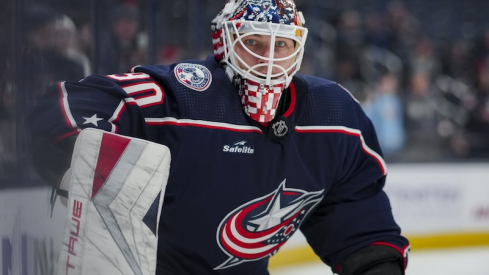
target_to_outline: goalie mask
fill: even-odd
[[[288,87],[294,74],[299,70],[303,56],[305,42],[307,35],[307,29],[302,27],[304,20],[301,13],[297,11],[293,0],[228,0],[223,9],[212,22],[212,29],[215,59],[226,64],[226,70],[234,82],[239,92],[244,110],[248,116],[257,121],[263,123],[269,122],[275,117],[279,101],[284,89]]]

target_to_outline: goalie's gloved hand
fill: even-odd
[[[72,135],[56,143],[51,142],[46,138],[41,136],[34,138],[31,142],[32,154],[32,159],[34,166],[41,177],[43,179],[48,183],[53,186],[53,190],[50,201],[51,207],[51,215],[52,217],[55,202],[58,194],[65,198],[61,201],[66,204],[68,193],[67,191],[70,186],[63,186],[63,179],[70,166],[73,149],[76,141],[76,135]]]
[[[43,137],[36,137],[32,142],[33,163],[39,175],[48,183],[57,189],[59,189],[63,177],[70,166],[73,149],[76,141],[76,135],[72,135],[56,143],[54,143]]]
[[[381,245],[371,245],[355,252],[342,261],[337,269],[336,273],[340,275],[404,275],[404,260],[402,254],[392,247]]]

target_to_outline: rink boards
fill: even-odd
[[[489,163],[424,163],[422,164],[389,164],[387,180],[385,190],[389,196],[394,216],[397,222],[401,227],[404,235],[409,238],[412,251],[430,248],[447,248],[467,246],[489,246]],[[271,267],[298,264],[310,261],[319,261],[317,257],[308,246],[303,236],[299,235],[291,239],[275,257],[271,259]]]
[[[388,164],[388,175],[385,190],[390,198],[395,219],[403,229],[403,234],[410,239],[413,250],[428,248],[438,248],[462,246],[489,245],[489,163],[448,163],[446,164]],[[52,274],[55,260],[58,254],[66,210],[59,202],[55,205],[52,218],[49,200],[51,193],[50,188],[43,187],[28,189],[9,189],[0,191],[0,236],[1,240],[0,259],[0,275],[19,274]],[[308,246],[302,235],[296,234],[271,261],[271,267],[300,263],[310,261],[317,261],[317,258]]]

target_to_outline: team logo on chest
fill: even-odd
[[[210,85],[212,81],[212,77],[210,71],[205,67],[201,65],[197,64],[185,63],[181,63],[176,66],[174,70],[175,75],[178,81],[182,84],[194,90],[199,91],[205,91]]]
[[[247,203],[239,207],[226,216],[221,223],[217,232],[217,241],[220,247],[229,257],[226,261],[214,269],[225,269],[246,262],[259,260],[274,255],[278,250],[298,229],[305,216],[320,202],[323,196],[324,190],[313,192],[307,192],[302,190],[285,188],[285,179],[275,191],[267,195]]]

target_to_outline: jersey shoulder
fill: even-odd
[[[330,100],[339,101],[344,101],[348,102],[352,101],[358,104],[360,103],[353,95],[353,94],[340,84],[334,81],[314,76],[308,75],[302,75],[300,74],[296,76],[305,84],[309,93],[316,97],[322,97],[326,98]]]
[[[296,87],[300,87],[297,92],[305,107],[305,112],[302,116],[302,123],[306,125],[341,126],[349,127],[358,129],[360,127],[359,123],[364,123],[365,115],[359,101],[345,88],[336,82],[318,77],[306,75],[296,75],[294,83]],[[305,92],[301,92],[303,89]]]
[[[181,62],[165,65],[149,65],[137,66],[132,69],[132,72],[142,72],[152,76],[153,78],[170,80],[174,78],[181,84],[189,88],[199,91],[203,91],[207,89],[212,82],[213,76],[210,74],[215,74],[217,69],[219,68],[218,64],[214,59],[208,58],[204,60],[186,60]]]
[[[237,124],[246,124],[247,120],[243,114],[238,93],[226,73],[213,56],[209,56],[206,60],[189,60],[169,65],[159,65],[141,66],[134,69],[135,72],[141,72],[149,75],[163,86],[168,101],[172,101],[169,107],[178,106],[178,110],[175,109],[170,115],[175,118],[199,120]]]

